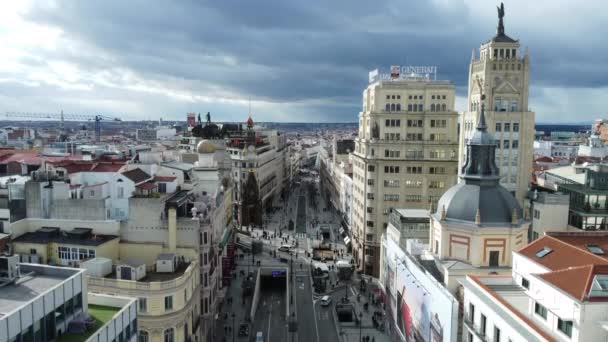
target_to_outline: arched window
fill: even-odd
[[[411,112],[412,110],[412,104],[408,104],[408,111]]]
[[[401,107],[400,104],[397,104],[396,106],[396,110],[399,111],[401,111]]]
[[[390,104],[386,104],[385,109],[385,111],[388,111],[386,112],[390,111]]]
[[[423,112],[423,104],[419,104],[418,106],[418,110],[419,112]]]
[[[139,332],[138,338],[138,342],[149,342],[149,336],[147,331],[141,330]]]
[[[169,328],[164,331],[164,342],[174,342],[174,330],[173,328]]]
[[[442,111],[446,111],[446,104],[442,104]]]
[[[396,107],[395,109],[395,104],[391,104],[391,111],[395,111]]]
[[[431,112],[435,112],[435,104],[431,104],[430,109]]]

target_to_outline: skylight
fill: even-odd
[[[601,288],[602,291],[608,291],[608,277],[607,277],[603,275],[596,275],[595,280],[596,283],[597,281],[597,285]]]
[[[552,249],[548,247],[544,247],[543,249],[539,250],[536,254],[537,257],[542,258],[549,254],[553,251]]]
[[[591,252],[597,255],[604,255],[605,253],[603,249],[599,246],[596,244],[587,244],[587,249]]]

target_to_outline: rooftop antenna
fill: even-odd
[[[249,97],[249,116],[251,116],[251,97]]]

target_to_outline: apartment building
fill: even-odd
[[[513,254],[513,271],[511,276],[468,276],[464,282],[464,317],[465,327],[463,334],[463,341],[602,341],[608,339],[608,333],[603,323],[606,319],[608,291],[608,261],[605,254],[608,249],[608,234],[604,232],[549,232]]]
[[[368,274],[378,275],[379,238],[388,225],[388,215],[391,208],[424,209],[434,208],[442,194],[457,181],[458,115],[454,109],[455,89],[451,82],[434,80],[426,76],[407,74],[388,79],[375,80],[363,91],[363,108],[359,115],[359,132],[352,155],[353,175],[353,218],[354,256],[359,268]]]

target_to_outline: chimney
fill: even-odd
[[[172,207],[171,206],[168,210],[168,241],[169,251],[171,252],[175,252],[176,248],[177,223],[176,222],[176,208]]]

